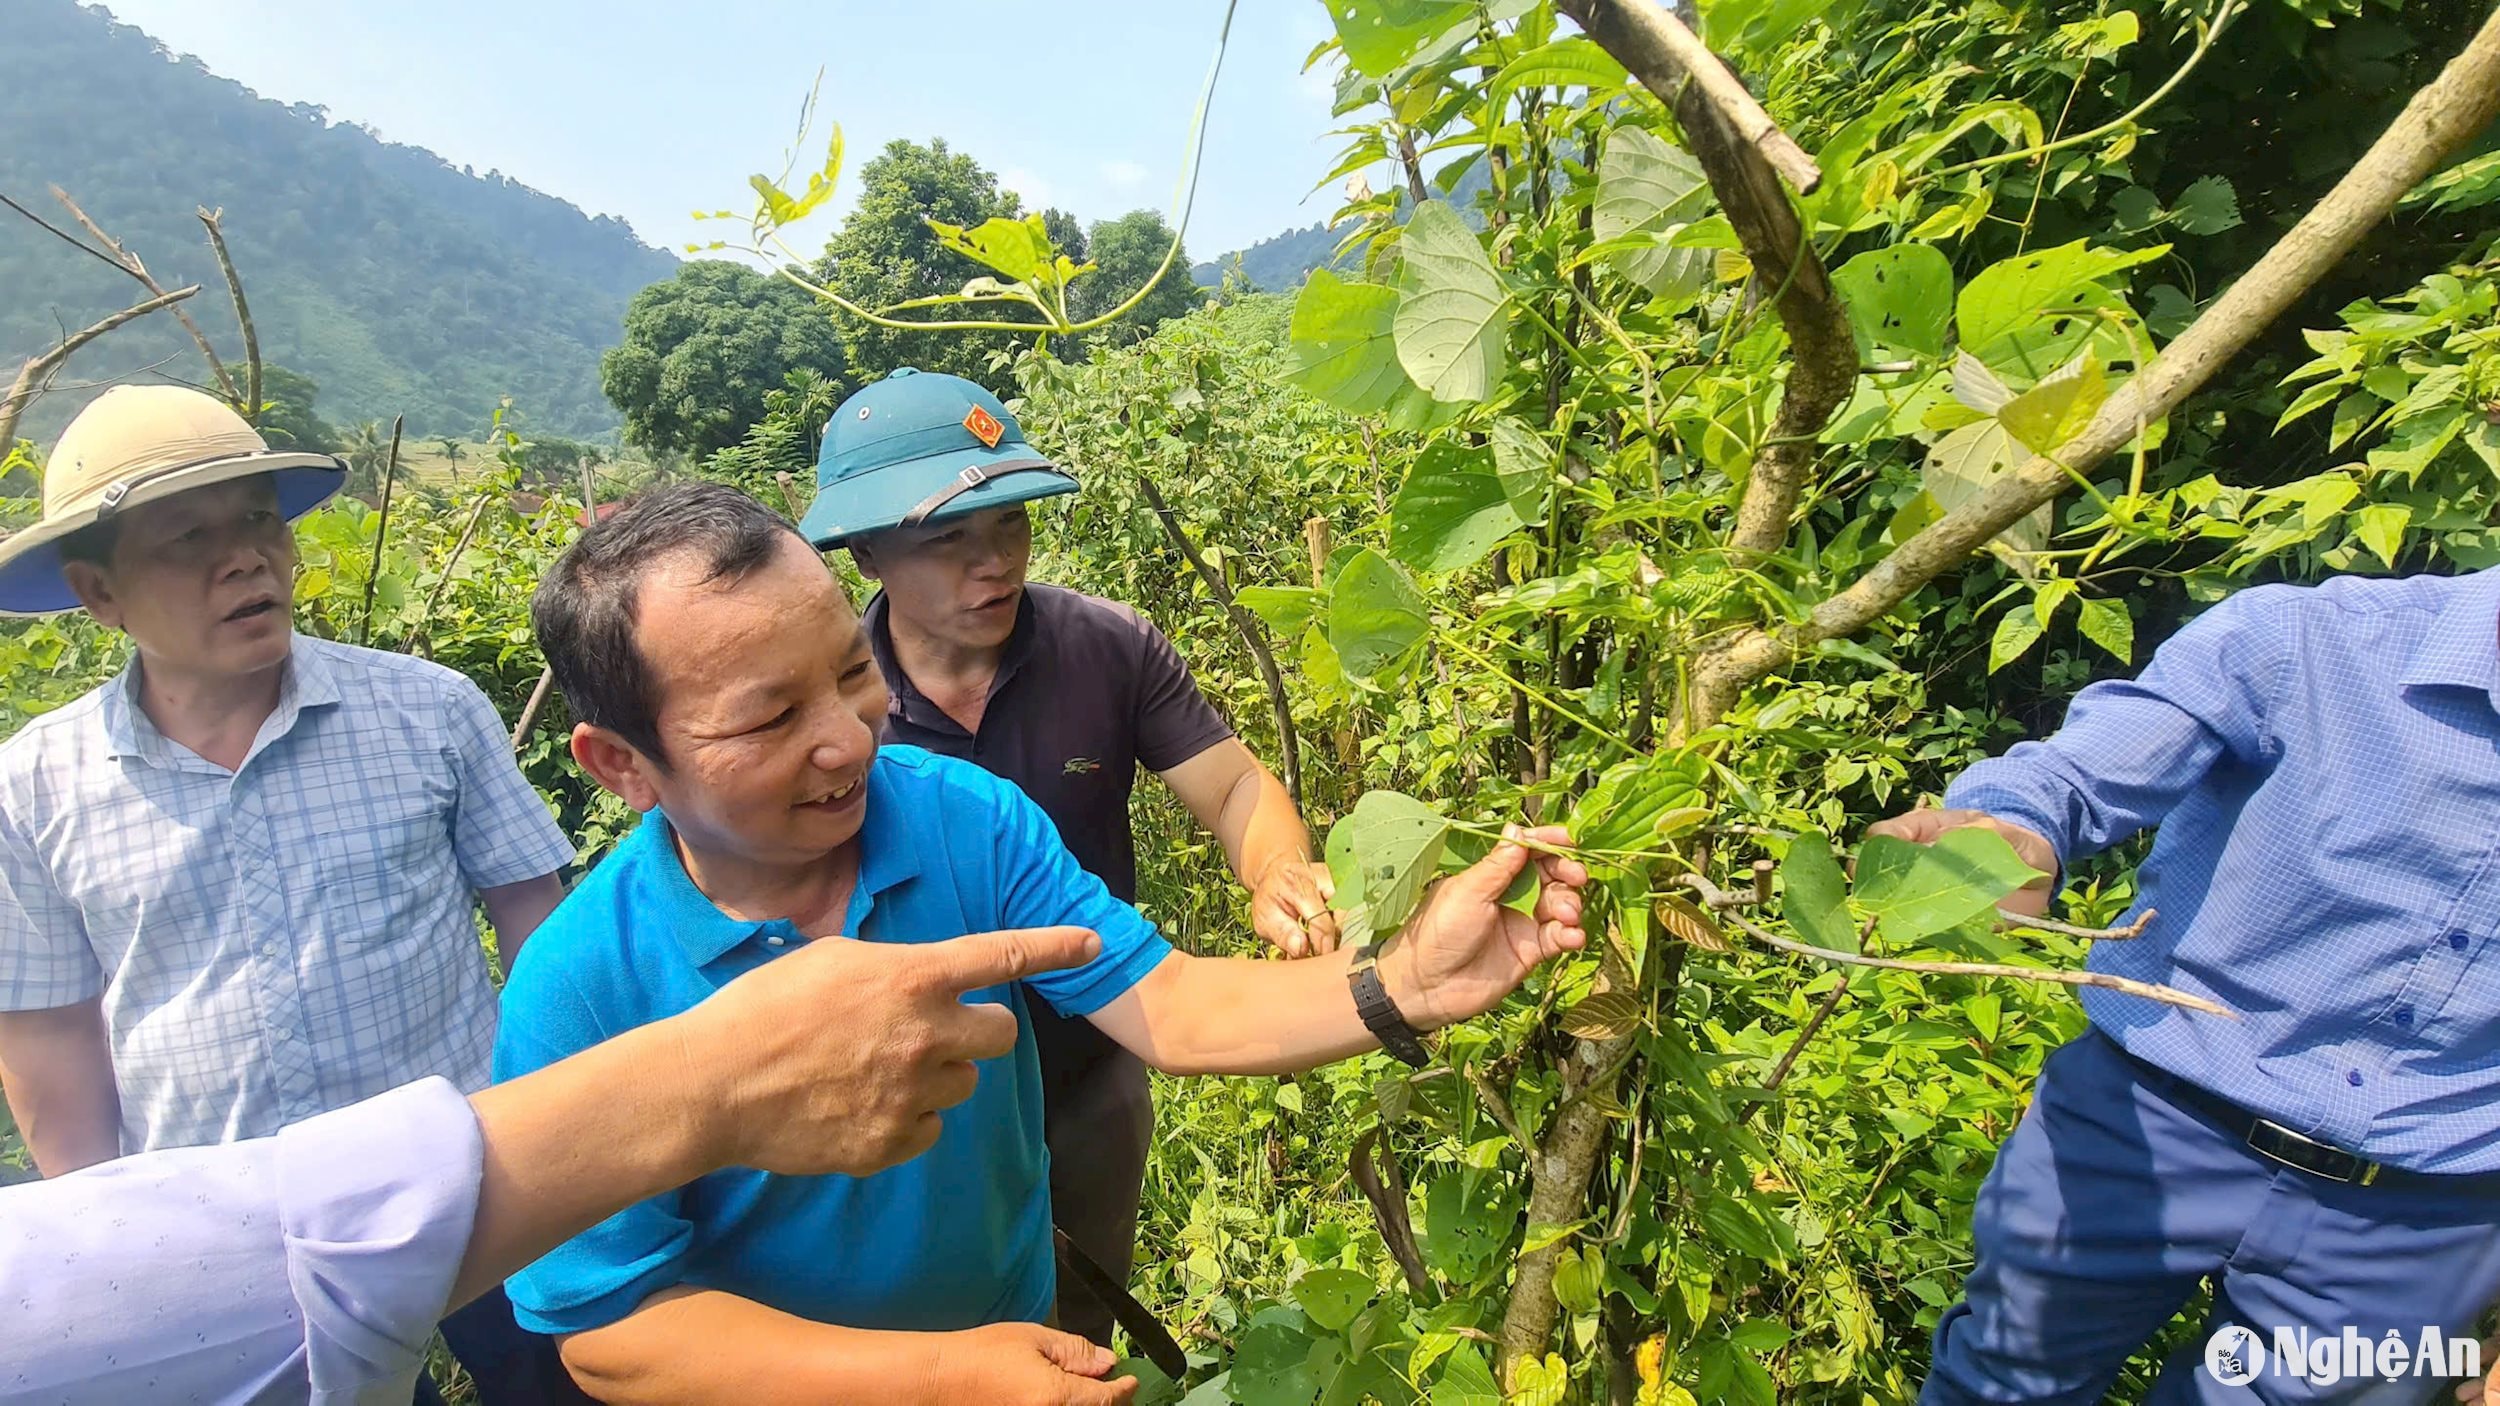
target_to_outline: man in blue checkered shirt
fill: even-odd
[[[1977,1260],[1960,1302],[1941,1318],[1922,1403],[2097,1403],[2129,1358],[2207,1283],[2213,1312],[2160,1375],[2151,1402],[2425,1402],[2438,1383],[2410,1375],[2427,1330],[2469,1339],[2500,1287],[2500,571],[2463,576],[2258,587],[2226,599],[2167,641],[2138,678],[2086,688],[2058,733],[1973,767],[1950,787],[1943,810],[1921,810],[1873,828],[1921,842],[1963,825],[1994,828],[2045,873],[2158,826],[2139,876],[2138,911],[2157,910],[2142,937],[2096,946],[2092,969],[2181,988],[2229,1007],[2233,1020],[2085,989],[2090,1028],[2047,1061],[2026,1116],[2002,1147],[1973,1213]],[[2407,1347],[2407,1376],[2335,1380],[2277,1361],[2247,1386],[2208,1366],[2207,1343],[2249,1344],[2268,1351],[2354,1332],[2374,1350],[2392,1332]],[[2037,913],[2051,879],[2024,893]]]
[[[302,637],[292,631],[293,519],[337,491],[345,466],[327,455],[272,450],[223,402],[177,387],[111,390],[70,425],[47,466],[44,521],[0,543],[0,610],[24,615],[79,607],[132,640],[135,659],[121,677],[30,723],[0,748],[0,1081],[38,1167],[50,1177],[129,1152],[253,1139],[431,1075],[472,1091],[487,1085],[496,1027],[495,993],[472,919],[482,901],[506,960],[558,901],[573,847],[517,770],[497,714],[475,684],[431,662]],[[553,1351],[519,1334],[499,1294],[445,1327],[492,1402],[545,1399],[538,1389],[499,1390]]]

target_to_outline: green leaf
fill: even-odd
[[[1576,802],[1567,828],[1576,845],[1592,850],[1649,851],[1658,847],[1657,822],[1670,811],[1702,804],[1702,764],[1684,753],[1662,752],[1618,762],[1607,770]]]
[[[2110,275],[2157,258],[2169,251],[2165,244],[2132,251],[2096,248],[2079,241],[2014,257],[1985,268],[1964,286],[1957,301],[1956,316],[1961,347],[1991,365],[2003,364],[2013,350],[2008,340],[2040,319],[2083,314],[2106,302],[2112,295],[2099,282]]]
[[[1598,93],[1625,86],[1629,79],[1624,66],[1593,41],[1582,35],[1573,35],[1538,46],[1512,60],[1496,74],[1492,86],[1496,98],[1520,86],[1585,86]]]
[[[1570,1379],[1569,1368],[1560,1355],[1549,1353],[1542,1360],[1532,1357],[1522,1357],[1512,1369],[1512,1389],[1508,1398],[1509,1406],[1561,1406],[1569,1390]]]
[[[2005,404],[1997,413],[1998,420],[2017,441],[2037,453],[2050,454],[2082,432],[2105,401],[2109,389],[2099,364],[2087,353]]]
[[[1508,294],[1478,238],[1444,201],[1429,201],[1414,211],[1402,238],[1401,298],[1392,323],[1399,362],[1414,382],[1437,401],[1472,402],[1484,400],[1499,380],[1508,325]]]
[[[1375,678],[1399,664],[1424,640],[1430,624],[1424,599],[1405,569],[1368,547],[1352,558],[1338,575],[1332,592],[1327,635],[1346,673],[1365,678]]]
[[[1460,1346],[1451,1352],[1441,1378],[1433,1387],[1429,1400],[1431,1406],[1503,1406],[1502,1394],[1480,1349],[1471,1343]]]
[[[1702,1204],[1699,1217],[1712,1238],[1725,1248],[1755,1259],[1777,1263],[1785,1259],[1778,1241],[1767,1229],[1751,1207],[1724,1194],[1710,1194]]]
[[[1833,284],[1846,302],[1849,318],[1863,348],[1934,358],[1942,356],[1954,298],[1951,262],[1933,246],[1912,243],[1866,252],[1851,259],[1831,274]]]
[[[1492,453],[1445,437],[1434,441],[1413,462],[1390,509],[1390,550],[1401,560],[1423,571],[1450,572],[1470,566],[1525,524],[1514,509],[1494,468]]]
[[[1993,990],[1976,994],[1963,1002],[1963,1010],[1982,1040],[1992,1043],[1996,1041],[2001,1027],[2002,998]]]
[[[1948,831],[1931,844],[1921,845],[1889,836],[1872,837],[1860,848],[1855,901],[1879,920],[1879,932],[1887,941],[1908,944],[1991,911],[2007,896],[2040,877],[2003,838],[1989,830],[1971,828]]]
[[[2173,216],[2178,226],[2188,233],[2202,236],[2220,233],[2239,226],[2242,222],[2235,192],[2229,181],[2219,175],[2208,175],[2190,184],[2173,206]]]
[[[1846,880],[1833,856],[1827,837],[1810,831],[1793,839],[1781,868],[1784,917],[1801,939],[1826,950],[1854,952],[1860,947],[1846,901]]]
[[[1775,1320],[1757,1318],[1740,1323],[1728,1332],[1728,1341],[1749,1352],[1762,1353],[1773,1352],[1786,1345],[1794,1335],[1788,1326]]]
[[[1454,1171],[1436,1178],[1426,1192],[1423,1223],[1419,1230],[1419,1244],[1429,1264],[1442,1275],[1460,1281],[1472,1281],[1490,1267],[1515,1228],[1521,1207],[1518,1195],[1504,1176]]]
[[[1490,434],[1496,476],[1513,511],[1523,524],[1535,525],[1543,521],[1548,491],[1555,475],[1555,456],[1549,445],[1535,430],[1516,417],[1504,416],[1494,422]]]
[[[1335,903],[1345,912],[1367,911],[1374,932],[1395,929],[1413,910],[1435,870],[1451,828],[1446,818],[1425,804],[1395,791],[1366,792],[1351,811],[1331,828],[1325,848],[1326,861],[1336,890]]]
[[[1331,1332],[1342,1332],[1377,1294],[1377,1287],[1369,1276],[1344,1268],[1324,1267],[1311,1270],[1294,1281],[1291,1287],[1292,1296],[1317,1326]]]
[[[1591,210],[1591,234],[1602,243],[1637,233],[1667,233],[1706,214],[1713,197],[1696,159],[1643,127],[1622,124],[1609,132],[1599,166],[1598,187]],[[1608,261],[1619,274],[1660,298],[1691,297],[1708,286],[1713,260],[1709,251],[1652,248],[1618,253]]]
[[[1313,623],[1319,606],[1319,592],[1309,587],[1253,585],[1242,588],[1236,595],[1237,601],[1256,615],[1271,629],[1286,637],[1297,637]]]
[[[1039,214],[1018,218],[994,217],[971,229],[932,219],[926,221],[941,246],[975,260],[1016,282],[1039,288],[1050,282],[1052,271],[1052,243]]]
[[[1326,6],[1347,59],[1354,72],[1378,79],[1438,50],[1454,38],[1462,42],[1473,31],[1476,11],[1474,0],[1328,0]]]
[[[1231,1370],[1231,1390],[1241,1406],[1311,1406],[1324,1384],[1311,1366],[1313,1339],[1287,1323],[1270,1321],[1256,1324],[1241,1337]]]
[[[2084,636],[2123,663],[2132,662],[2133,622],[2125,603],[2113,599],[2095,598],[2082,601],[2078,626]]]
[[[2009,611],[2000,621],[1993,635],[1990,649],[1989,672],[1993,674],[2021,657],[2044,633],[2044,626],[2031,603],[2025,603]]]
[[[2353,516],[2352,535],[2392,570],[2395,566],[2411,516],[2411,508],[2398,504],[2375,504],[2359,509]]]
[[[1385,285],[1345,281],[1326,268],[1313,270],[1297,297],[1290,329],[1291,344],[1298,366],[1287,378],[1307,392],[1339,408],[1364,416],[1388,412],[1401,397],[1417,395],[1397,358],[1392,328],[1399,300],[1396,290]]]

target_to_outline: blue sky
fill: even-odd
[[[1167,210],[1223,8],[1222,0],[1086,0],[1081,6],[985,0],[457,0],[108,0],[105,8],[268,98],[311,103],[482,172],[492,168],[593,211],[626,217],[646,240],[673,249],[714,234],[687,217],[692,209],[749,208],[748,173],[778,168],[808,87],[824,69],[820,118],[841,122],[849,152],[847,177],[890,138],[942,136],[998,173],[1029,205],[1062,205],[1089,222],[1142,206]],[[1327,74],[1299,69],[1329,26],[1319,0],[1242,0],[1213,112],[1190,248],[1202,260],[1329,214],[1337,193],[1306,194],[1334,162]],[[797,242],[811,254],[837,220],[819,214]]]

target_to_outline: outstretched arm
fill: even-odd
[[[1285,786],[1236,738],[1227,738],[1160,774],[1198,821],[1222,845],[1236,877],[1252,893],[1252,926],[1257,935],[1287,957],[1331,953],[1338,947],[1339,935],[1334,916],[1327,910],[1330,894],[1325,867],[1314,862],[1310,835]]]
[[[1347,984],[1354,953],[1346,950],[1306,961],[1286,963],[1170,955],[1132,989],[1091,1016],[1096,1025],[1151,1065],[1170,1073],[1265,1074],[1296,1072],[1379,1047],[1358,1016]],[[1441,1028],[1488,1010],[1515,989],[1536,965],[1587,941],[1579,924],[1586,869],[1576,862],[1531,854],[1507,839],[1475,865],[1439,884],[1379,960],[1380,980],[1408,1023],[1421,1031]],[[1541,890],[1533,916],[1504,907],[1500,898],[1525,864],[1540,867]],[[1547,827],[1524,837],[1549,845],[1568,842],[1561,829]]]

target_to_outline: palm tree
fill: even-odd
[[[444,437],[439,440],[442,456],[449,468],[452,480],[455,486],[459,483],[459,464],[467,457],[465,447],[457,438]]]

